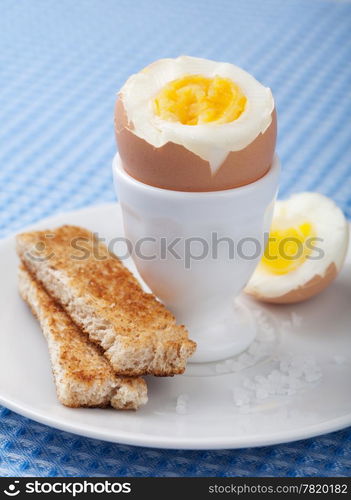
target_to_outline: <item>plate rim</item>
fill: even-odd
[[[117,430],[113,435],[94,425],[86,424],[82,427],[75,423],[71,423],[64,417],[57,417],[50,415],[46,415],[27,404],[25,405],[18,401],[0,393],[0,404],[12,411],[39,423],[62,431],[89,438],[120,444],[152,448],[173,449],[201,450],[205,449],[210,450],[249,448],[282,444],[302,440],[341,430],[351,426],[351,413],[315,424],[304,425],[302,429],[284,430],[277,433],[264,436],[251,435],[232,439],[230,436],[224,437],[199,438],[159,437],[143,433],[139,433]],[[61,218],[63,214],[68,217],[101,209],[111,209],[120,203],[116,202],[108,202],[91,205],[66,212],[58,212],[19,229],[0,239],[0,248],[13,241],[18,232],[34,229],[45,224],[55,224],[55,220]]]
[[[306,425],[303,430],[290,432],[282,431],[268,438],[256,438],[254,434],[250,439],[247,437],[230,441],[230,438],[216,437],[205,440],[202,438],[194,438],[186,440],[171,437],[163,438],[159,438],[146,434],[138,433],[137,435],[127,432],[123,432],[118,435],[113,435],[92,429],[94,426],[89,425],[82,428],[75,424],[66,423],[64,419],[47,417],[34,410],[24,408],[18,403],[8,400],[0,395],[0,404],[12,411],[32,420],[37,422],[59,430],[81,436],[118,444],[152,448],[171,449],[203,450],[204,449],[211,450],[234,449],[250,448],[268,446],[282,444],[311,438],[341,430],[351,426],[351,414],[318,424]],[[80,408],[80,410],[90,411],[88,409]]]

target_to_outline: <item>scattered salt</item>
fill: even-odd
[[[280,369],[283,373],[287,373],[289,369],[289,363],[287,359],[284,359],[280,361]]]
[[[217,374],[223,374],[228,373],[228,370],[225,364],[225,363],[221,362],[223,363],[217,363],[215,366],[215,370]]]
[[[260,341],[265,342],[271,342],[274,340],[275,336],[274,328],[273,327],[271,328],[262,330],[262,332],[259,338]]]
[[[255,387],[255,385],[253,381],[248,378],[245,378],[243,381],[243,386],[246,388],[250,389],[254,389]]]
[[[242,382],[242,388],[238,388],[233,392],[234,396],[234,400],[237,406],[242,406],[245,404],[252,403],[272,397],[277,396],[290,396],[318,381],[322,378],[322,373],[319,366],[313,358],[309,356],[302,356],[300,357],[292,357],[283,359],[279,361],[278,368],[273,369],[266,375],[259,374],[251,378],[245,377]]]
[[[240,355],[238,359],[240,360],[240,362],[244,364],[244,365],[250,362],[251,359],[248,353],[244,352],[244,353]]]
[[[333,359],[334,363],[339,364],[337,365],[341,365],[345,363],[347,359],[345,356],[341,355],[334,355],[332,359]]]
[[[313,370],[307,373],[305,373],[305,378],[307,382],[314,382],[319,380],[322,378],[322,374],[320,370],[316,369],[317,370]]]
[[[190,397],[186,394],[181,394],[177,397],[176,408],[176,413],[182,415],[183,415],[187,413],[187,406],[189,398]]]
[[[260,347],[259,342],[255,342],[255,341],[249,346],[248,350],[248,354],[256,356],[255,355],[259,354],[260,350]]]
[[[291,315],[291,320],[292,326],[296,327],[300,327],[302,325],[303,321],[303,320],[302,316],[298,315],[296,312],[292,312]]]
[[[264,314],[262,310],[260,309],[253,309],[252,311],[253,315],[257,318],[263,317]]]
[[[240,388],[235,388],[233,391],[233,398],[235,405],[241,407],[250,403],[250,393],[244,389]]]
[[[269,397],[269,392],[265,389],[261,387],[257,387],[255,393],[257,399],[260,400],[265,399]]]

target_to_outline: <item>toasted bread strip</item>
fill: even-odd
[[[106,246],[89,231],[75,226],[63,226],[55,230],[39,231],[24,233],[17,236],[17,250],[18,254],[29,270],[44,287],[51,296],[55,298],[80,328],[89,335],[90,340],[100,345],[117,374],[129,376],[136,376],[150,374],[165,376],[183,373],[185,369],[187,358],[195,351],[196,344],[189,339],[185,327],[177,325],[174,316],[151,294],[145,293],[135,278],[116,256],[110,253]]]
[[[147,387],[145,381],[141,378],[124,378],[116,376],[106,358],[99,352],[99,348],[90,342],[87,335],[80,331],[60,306],[56,304],[43,288],[29,273],[22,265],[19,270],[19,287],[20,293],[38,319],[47,342],[59,401],[64,405],[70,407],[100,407],[111,406],[117,409],[136,409],[147,402]]]

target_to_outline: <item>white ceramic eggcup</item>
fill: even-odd
[[[255,338],[255,322],[248,309],[234,300],[249,280],[264,250],[264,236],[269,230],[278,186],[280,166],[276,156],[268,173],[258,181],[242,187],[222,191],[202,192],[183,192],[158,188],[140,182],[126,173],[117,154],[113,162],[113,171],[116,190],[121,205],[126,236],[131,244],[133,259],[142,278],[155,295],[175,314],[178,322],[187,326],[191,338],[197,342],[197,349],[190,362],[210,362],[228,358],[245,350]]]

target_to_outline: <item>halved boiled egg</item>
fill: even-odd
[[[273,220],[268,240],[263,257],[246,287],[245,292],[263,301],[274,303],[292,303],[305,300],[324,290],[335,278],[341,269],[345,258],[349,240],[348,229],[348,223],[342,212],[331,199],[317,193],[306,192],[294,195],[284,201],[277,201],[275,206]]]
[[[247,72],[232,64],[185,56],[174,59],[161,59],[129,78],[119,93],[115,110],[115,126],[116,138],[123,166],[130,175],[145,183],[168,189],[188,191],[208,191],[232,188],[251,183],[264,175],[272,163],[276,141],[276,115],[272,93]]]

